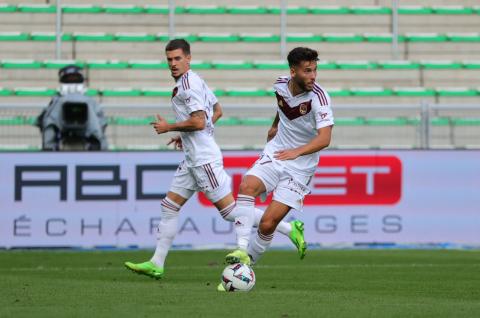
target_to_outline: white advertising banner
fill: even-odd
[[[309,243],[324,245],[366,243],[419,244],[480,244],[480,151],[323,151],[319,165],[310,185],[312,192],[305,200],[303,211],[292,211],[287,219],[299,218],[305,222],[306,238]],[[124,247],[151,247],[155,245],[156,229],[160,215],[160,201],[168,190],[174,173],[183,156],[180,152],[135,152],[19,153],[0,153],[0,247],[96,247],[101,246]],[[174,244],[193,248],[231,244],[236,242],[232,224],[224,221],[202,193],[192,197],[182,209],[178,232]],[[232,177],[233,192],[236,196],[241,177],[258,157],[258,152],[227,152],[223,153],[225,168]],[[281,234],[276,234],[273,245],[288,245],[290,240]],[[264,209],[270,198],[264,204],[257,199],[257,207]]]

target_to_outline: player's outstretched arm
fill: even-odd
[[[317,130],[318,134],[307,144],[297,148],[284,150],[275,152],[274,157],[279,160],[291,160],[295,159],[300,156],[305,155],[311,154],[319,151],[324,148],[328,147],[330,143],[331,139],[332,126],[327,126]]]
[[[205,127],[205,115],[204,111],[195,111],[190,114],[189,119],[181,122],[170,124],[162,117],[159,115],[157,115],[157,121],[151,123],[158,134],[167,133],[165,132],[173,131],[190,132],[199,130],[203,130]]]

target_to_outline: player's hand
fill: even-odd
[[[276,136],[278,129],[277,127],[271,127],[268,132],[267,135],[267,142],[268,142]]]
[[[288,149],[286,150],[276,151],[274,154],[274,158],[278,160],[293,160],[299,157],[300,156],[300,152],[298,150],[294,149]]]
[[[167,145],[174,144],[174,149],[177,150],[183,150],[183,146],[182,141],[180,136],[176,136],[172,138],[171,138]]]
[[[157,134],[161,134],[165,133],[169,131],[168,126],[168,122],[161,116],[157,114],[156,116],[158,121],[150,123],[153,127],[157,133]]]

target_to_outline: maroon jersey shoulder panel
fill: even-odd
[[[276,92],[275,93],[277,99],[277,103],[279,108],[282,112],[289,120],[293,120],[307,114],[311,111],[312,107],[311,105],[312,101],[310,100],[307,102],[300,103],[299,105],[292,107],[287,103],[283,96],[282,96]]]
[[[177,86],[173,89],[172,94],[172,99],[177,95],[178,91],[178,87]]]

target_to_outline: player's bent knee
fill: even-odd
[[[259,229],[262,234],[267,235],[273,234],[275,230],[277,225],[273,220],[262,220],[259,225]]]
[[[244,181],[241,182],[239,189],[239,194],[248,195],[254,197],[258,196],[260,191],[257,186],[255,186],[249,183],[244,180]]]

